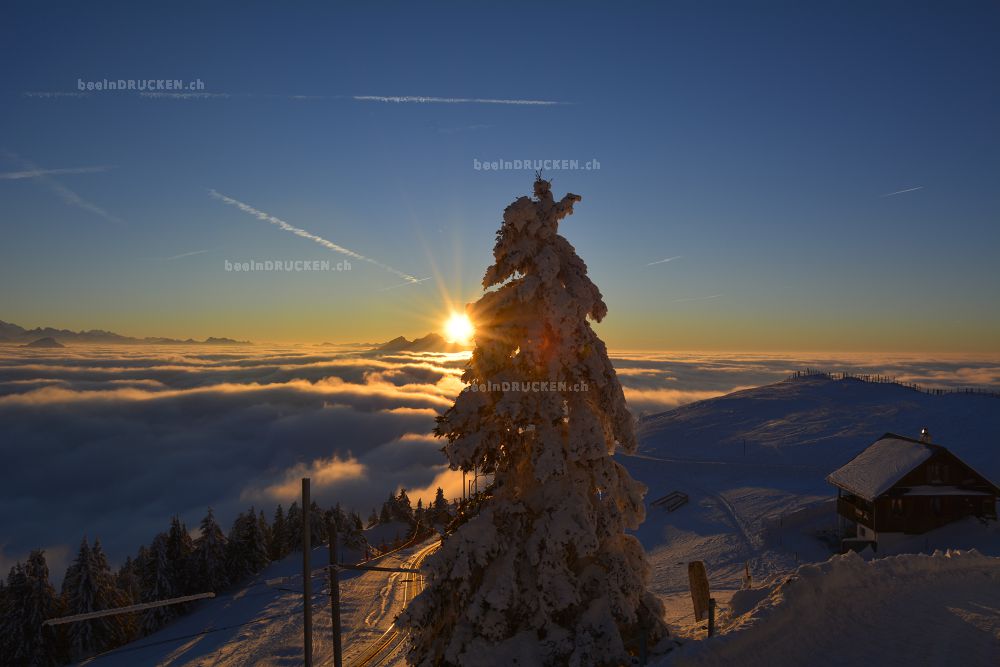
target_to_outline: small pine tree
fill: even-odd
[[[410,630],[409,663],[416,665],[630,665],[642,642],[654,647],[667,633],[660,602],[647,589],[650,571],[641,544],[625,530],[635,530],[644,518],[644,490],[612,456],[618,447],[633,452],[636,445],[633,421],[605,347],[587,320],[602,321],[607,311],[598,288],[588,279],[586,265],[557,228],[581,198],[571,194],[555,202],[548,181],[536,178],[533,199],[524,196],[506,208],[494,250],[495,263],[487,270],[482,284],[488,292],[468,310],[476,324],[476,347],[461,379],[472,386],[511,386],[511,390],[463,391],[438,422],[436,434],[447,439],[445,452],[453,469],[480,471],[495,478],[478,514],[460,526],[429,561],[428,585],[399,618],[399,626]]]
[[[177,595],[173,585],[176,580],[173,564],[168,554],[168,535],[160,532],[145,550],[141,550],[137,562],[141,585],[141,602],[151,602],[169,599]],[[142,635],[151,634],[173,619],[179,614],[175,604],[144,610],[140,619],[139,628]]]
[[[99,541],[91,548],[85,537],[78,551],[77,557],[67,570],[62,587],[63,606],[68,614],[82,614],[125,606],[125,596],[119,591]],[[130,635],[127,619],[117,615],[103,617],[69,624],[67,631],[70,659],[77,661],[126,643]]]
[[[368,519],[367,526],[369,528],[373,527],[379,523],[379,515],[375,508],[373,508],[370,515]]]
[[[405,488],[401,488],[398,494],[394,499],[394,519],[410,523],[414,522],[414,512],[409,498]]]
[[[49,572],[43,550],[32,551],[24,564],[18,563],[11,568],[0,604],[0,657],[3,665],[42,667],[54,667],[65,662],[63,637],[57,628],[42,625],[43,621],[63,615],[63,609],[60,599],[49,581]]]
[[[119,569],[115,576],[117,589],[121,592],[125,606],[141,603],[141,584],[137,562],[138,561],[129,556]],[[138,638],[140,623],[140,614],[136,613],[121,616],[127,627],[128,642]]]
[[[442,488],[438,487],[436,491],[434,500],[431,507],[432,513],[432,521],[439,524],[447,524],[450,520],[449,506]]]
[[[302,539],[302,513],[297,501],[293,501],[289,508],[286,516],[287,536],[287,540],[285,549],[286,555],[296,551],[301,551]]]
[[[194,565],[194,577],[196,592],[219,592],[229,585],[229,579],[226,561],[226,548],[227,540],[221,528],[215,520],[213,511],[210,507],[200,525],[200,533],[194,542],[194,551],[192,560]]]
[[[379,525],[388,523],[392,521],[392,513],[391,506],[392,499],[383,504],[380,512],[378,521]]]
[[[272,561],[277,561],[283,559],[288,553],[288,527],[282,506],[280,503],[277,507],[272,524],[269,554]]]
[[[423,524],[425,521],[425,511],[422,500],[418,498],[417,504],[413,512],[414,521],[418,524]]]
[[[326,544],[327,540],[326,514],[314,500],[311,504],[311,510],[309,514],[310,528],[310,542],[312,546],[316,546]]]
[[[255,509],[251,507],[249,511],[238,515],[230,532],[226,551],[227,565],[230,581],[238,583],[259,572],[269,563],[267,537],[262,527]]]
[[[192,560],[192,555],[194,551],[194,543],[184,524],[178,517],[173,516],[167,536],[167,556],[171,564],[172,576],[172,588],[176,595],[186,595],[194,592],[194,582],[196,575]]]

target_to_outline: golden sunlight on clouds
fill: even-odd
[[[264,496],[281,501],[292,501],[298,498],[301,492],[301,478],[310,477],[317,488],[327,487],[345,480],[364,477],[366,473],[366,467],[352,456],[342,459],[335,455],[328,459],[316,459],[309,465],[300,463],[286,471],[284,481],[267,487],[263,491]],[[252,496],[258,495],[254,491],[248,490],[241,495],[242,500],[253,500]]]

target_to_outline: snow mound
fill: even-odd
[[[975,551],[938,551],[931,555],[900,555],[867,562],[855,553],[832,557],[823,563],[804,565],[779,583],[746,612],[723,620],[722,633],[714,638],[688,642],[665,657],[660,666],[701,665],[829,665],[862,664],[895,665],[1000,665],[1000,558],[987,557]],[[761,591],[737,594],[731,604],[738,613]]]

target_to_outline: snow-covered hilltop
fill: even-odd
[[[916,437],[927,426],[936,442],[946,445],[979,471],[995,479],[1000,476],[1000,398],[990,395],[955,393],[932,395],[895,384],[866,382],[852,378],[836,380],[824,375],[810,375],[689,404],[639,421],[640,453],[656,457],[807,466],[832,472],[887,431]]]
[[[888,583],[859,598],[844,591],[865,589],[867,579],[895,576],[896,569],[922,569],[922,565],[879,565],[867,570],[850,559],[819,567],[831,575],[821,581],[807,569],[798,584],[771,590],[804,563],[825,562],[840,549],[835,489],[823,479],[890,430],[916,437],[927,426],[938,442],[993,479],[1000,477],[1000,398],[974,394],[930,395],[893,384],[833,379],[820,375],[798,378],[691,404],[641,420],[639,454],[621,458],[633,475],[650,486],[646,504],[674,490],[688,494],[691,502],[673,512],[652,506],[638,534],[653,563],[655,592],[667,603],[668,618],[685,637],[704,637],[704,625],[693,622],[686,562],[703,559],[725,623],[729,615],[741,634],[716,655],[715,640],[680,652],[666,664],[732,665],[734,654],[769,656],[762,664],[813,664],[794,660],[784,663],[764,649],[775,633],[808,637],[823,632],[832,647],[875,639],[883,630],[853,626],[844,618],[878,616],[870,601],[890,594]],[[886,603],[902,608],[925,605],[923,614],[905,616],[911,634],[930,633],[947,612],[947,602],[971,619],[977,612],[959,599],[969,587],[967,573],[936,587],[932,574],[911,577],[915,592]],[[995,521],[985,523],[970,518],[906,540],[892,549],[893,553],[975,548],[990,556],[1000,556],[1000,532]],[[973,649],[971,655],[978,659],[990,648],[990,633],[1000,632],[997,623],[973,631],[965,624],[960,632],[975,634],[987,649]],[[807,589],[814,611],[805,617],[794,604],[783,606],[785,599]],[[957,564],[915,561],[948,578]],[[738,593],[748,568],[757,590]],[[821,648],[819,643],[794,645],[805,656]],[[815,625],[789,630],[797,617]],[[995,576],[986,590],[1000,598]],[[762,600],[771,611],[755,610],[755,603]],[[850,664],[820,660],[816,664]],[[784,628],[772,632],[757,627]],[[997,664],[972,661],[961,664]]]

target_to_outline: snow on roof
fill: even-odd
[[[930,445],[891,434],[886,434],[843,466],[826,477],[826,481],[869,501],[874,501],[878,496],[887,491],[905,475],[929,458],[935,452]]]

